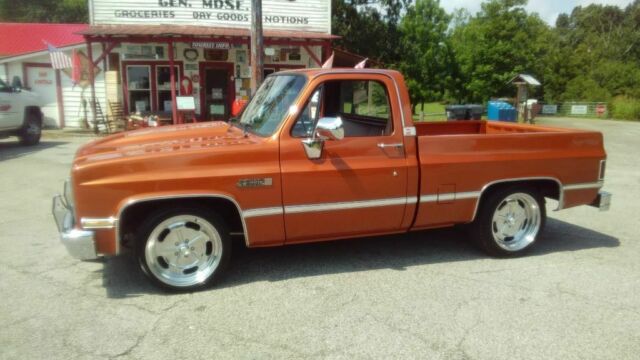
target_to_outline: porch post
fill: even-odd
[[[331,42],[328,40],[323,44],[322,49],[322,58],[323,64],[331,55]]]
[[[176,87],[176,77],[174,63],[174,56],[173,45],[174,45],[173,41],[168,41],[168,50],[170,73],[170,82],[172,105],[172,112],[173,124],[176,124],[180,122],[178,118],[177,102]]]
[[[96,104],[95,79],[93,55],[92,47],[92,43],[90,39],[86,39],[87,53],[89,60],[89,66],[88,73],[89,81],[91,89],[91,99],[90,103],[92,112],[92,122],[94,127],[94,131],[97,133],[99,131],[98,127],[96,114],[97,108]]]

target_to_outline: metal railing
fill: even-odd
[[[606,102],[565,102],[563,103],[542,103],[539,116],[555,116],[576,117],[599,118],[609,118],[609,109]]]

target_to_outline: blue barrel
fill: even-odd
[[[515,122],[517,118],[517,111],[511,104],[501,101],[490,101],[488,104],[488,119],[495,121],[504,121]]]

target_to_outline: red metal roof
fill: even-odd
[[[83,43],[84,41],[83,37],[77,33],[88,28],[88,24],[58,24],[36,23],[0,23],[0,57],[13,56],[46,50],[47,46],[44,41],[48,42],[56,47],[63,47]]]
[[[250,30],[241,28],[228,28],[201,26],[184,25],[95,25],[79,32],[79,34],[91,36],[163,36],[227,36],[231,37],[236,36],[246,37],[250,36]],[[270,38],[307,39],[335,39],[340,37],[334,35],[323,33],[303,31],[275,30],[264,29],[264,36]]]

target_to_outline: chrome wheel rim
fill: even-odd
[[[192,215],[179,215],[167,219],[156,226],[149,236],[145,248],[145,258],[149,269],[156,278],[165,284],[176,287],[187,287],[203,283],[213,274],[219,265],[223,249],[220,235],[214,226],[208,221],[198,216]]]
[[[493,237],[498,246],[507,251],[516,251],[524,249],[534,241],[539,231],[541,223],[541,212],[537,201],[531,195],[524,193],[514,193],[502,200],[496,208],[493,215],[491,229]]]

